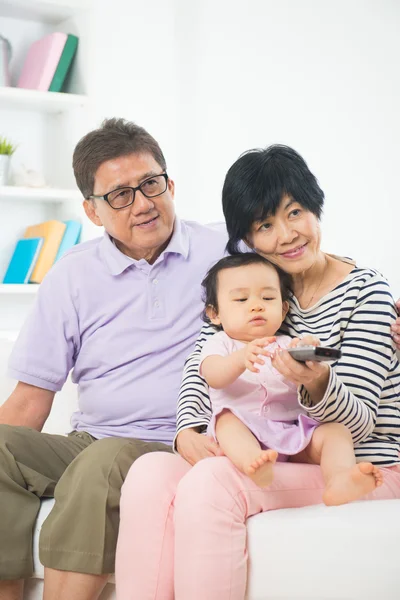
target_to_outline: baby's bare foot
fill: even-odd
[[[261,451],[259,455],[249,464],[244,466],[244,473],[250,477],[259,487],[266,487],[270,485],[273,479],[273,466],[277,459],[278,453],[274,450],[270,450]]]
[[[383,475],[379,468],[371,463],[364,462],[355,465],[350,469],[341,472],[332,477],[326,487],[323,497],[324,503],[329,506],[339,505],[356,500],[372,492],[383,483]]]

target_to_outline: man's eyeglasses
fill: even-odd
[[[138,190],[147,198],[153,198],[161,195],[166,191],[168,183],[168,175],[165,173],[153,176],[145,180],[138,187],[125,187],[114,190],[102,196],[96,195],[92,195],[87,199],[104,199],[113,209],[118,210],[130,206],[135,201],[135,195]]]

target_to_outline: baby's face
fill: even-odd
[[[212,321],[216,324],[221,325],[226,333],[233,339],[248,342],[261,337],[274,335],[281,325],[287,311],[287,307],[283,305],[280,288],[279,276],[272,266],[261,264],[251,264],[221,271],[218,276],[218,313]]]

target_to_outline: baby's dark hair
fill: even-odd
[[[212,306],[218,313],[218,275],[222,270],[254,264],[261,264],[272,267],[277,273],[279,277],[282,301],[287,301],[292,295],[292,281],[291,276],[267,259],[256,253],[246,252],[248,253],[240,253],[225,257],[221,259],[212,267],[209,270],[202,282],[204,292],[203,297],[205,305],[202,317],[205,322],[210,322],[206,313],[207,307]]]

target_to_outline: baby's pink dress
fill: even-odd
[[[285,378],[272,366],[271,361],[268,357],[262,357],[265,361],[265,365],[256,365],[260,372],[254,373],[247,370],[233,383],[224,389],[209,388],[213,413],[207,432],[216,439],[215,428],[216,418],[224,409],[228,409],[240,419],[250,430],[258,440],[263,448],[270,448],[278,451],[281,460],[286,456],[296,454],[305,448],[309,443],[315,428],[319,425],[314,419],[308,417],[298,401],[297,386]],[[212,355],[226,356],[244,347],[244,343],[232,339],[221,331],[213,335],[205,344],[201,354],[200,367],[205,358]],[[272,352],[277,348],[287,348],[291,340],[289,336],[277,336],[277,341],[268,346],[268,350]]]

